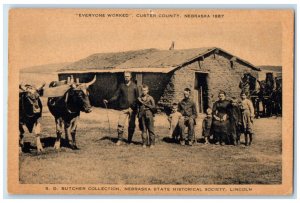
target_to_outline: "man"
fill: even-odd
[[[244,92],[249,99],[250,95],[250,87],[249,76],[247,74],[243,74],[245,75],[241,78],[241,80],[239,84],[239,88],[240,88],[242,92]]]
[[[110,100],[104,100],[105,103],[109,103],[118,100],[120,112],[118,122],[117,133],[118,131],[118,140],[116,144],[117,146],[121,145],[124,140],[123,139],[124,127],[126,119],[128,118],[128,144],[131,144],[135,128],[135,123],[137,112],[137,99],[139,95],[137,86],[131,80],[131,73],[129,72],[124,72],[124,79],[125,79],[124,83],[120,84],[120,85],[114,95]]]
[[[190,99],[191,90],[189,88],[185,88],[184,91],[184,98],[178,105],[178,110],[182,115],[182,116],[179,120],[178,124],[180,129],[180,143],[181,145],[185,145],[186,138],[184,133],[186,125],[188,128],[188,136],[187,140],[188,145],[192,146],[192,139],[194,135],[194,127],[196,123],[195,119],[197,118],[197,112],[195,103]]]

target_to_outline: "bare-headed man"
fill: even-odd
[[[129,72],[125,72],[124,75],[124,83],[120,84],[120,85],[112,98],[108,100],[104,100],[105,103],[109,103],[118,100],[119,107],[120,111],[118,122],[117,133],[118,131],[118,140],[116,144],[117,146],[121,145],[124,140],[123,138],[124,128],[124,127],[127,117],[129,122],[128,127],[128,144],[132,143],[132,138],[134,133],[135,127],[135,123],[137,112],[137,99],[139,95],[138,90],[138,89],[135,83],[131,81],[131,73]]]

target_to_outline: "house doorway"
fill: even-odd
[[[197,108],[199,113],[205,113],[205,112],[208,107],[208,88],[207,81],[208,73],[200,73],[196,72],[195,75],[195,82],[194,99],[196,104],[196,108]]]

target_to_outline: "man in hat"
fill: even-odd
[[[178,123],[180,131],[180,143],[181,145],[185,145],[185,141],[187,141],[187,144],[191,146],[192,144],[192,139],[194,135],[194,127],[196,123],[197,113],[196,106],[194,102],[190,99],[191,91],[189,88],[185,88],[183,94],[184,94],[184,98],[178,105],[178,111],[181,113],[182,117],[180,118]],[[186,126],[188,127],[188,135],[187,140],[184,132]]]
[[[126,119],[128,118],[128,144],[131,144],[135,128],[135,123],[137,112],[137,99],[139,95],[138,90],[138,89],[135,83],[131,81],[131,73],[129,72],[124,72],[124,83],[120,84],[117,90],[112,98],[108,100],[104,100],[105,103],[110,103],[114,101],[118,100],[120,112],[118,122],[117,133],[118,131],[118,140],[116,144],[117,146],[121,145],[124,140],[123,139],[124,127]]]
[[[239,82],[239,87],[243,93],[244,92],[246,95],[248,99],[250,95],[250,85],[249,76],[246,74],[245,73],[241,79],[240,84]]]

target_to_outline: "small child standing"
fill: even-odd
[[[168,120],[170,125],[169,127],[170,131],[170,135],[174,140],[175,141],[179,141],[179,128],[178,123],[179,119],[183,116],[182,115],[179,111],[178,113],[178,103],[173,103],[172,106],[172,111],[168,118]]]
[[[210,108],[209,107],[206,111],[206,116],[203,121],[202,124],[202,136],[204,137],[205,143],[203,144],[209,144],[209,139],[211,135],[211,131],[212,119],[212,109]]]
[[[155,144],[154,122],[154,118],[155,104],[153,97],[148,94],[149,90],[149,88],[147,85],[143,85],[142,88],[142,94],[138,99],[138,113],[139,125],[140,129],[142,132],[142,136],[143,148],[146,148],[149,139],[150,143],[150,148],[153,148]],[[147,132],[147,130],[149,135],[148,137]]]

